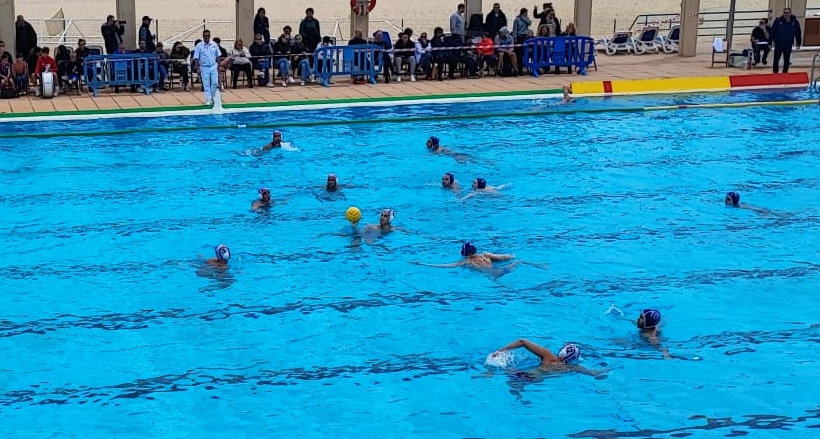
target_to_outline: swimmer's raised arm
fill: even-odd
[[[515,254],[500,254],[488,253],[484,253],[484,255],[491,259],[494,262],[507,261],[515,258]]]
[[[554,356],[549,350],[537,344],[525,339],[519,339],[499,349],[498,351],[507,351],[518,348],[523,347],[530,352],[534,354],[539,357],[542,361],[546,358],[550,358]]]

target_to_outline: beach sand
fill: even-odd
[[[137,17],[148,15],[158,20],[160,40],[181,39],[177,35],[201,23],[203,19],[211,20],[234,21],[234,0],[176,0],[172,2],[156,0],[137,0]],[[387,23],[372,23],[378,20],[389,20],[397,27],[410,26],[417,32],[424,31],[431,32],[435,26],[442,26],[449,32],[449,16],[460,1],[424,0],[407,1],[389,0],[380,0],[371,16],[371,28],[392,29]],[[332,34],[337,20],[341,20],[341,37],[346,38],[349,31],[349,2],[341,0],[336,1],[320,0],[304,2],[293,2],[257,0],[256,7],[266,8],[274,35],[287,23],[296,29],[307,5],[316,9],[316,17],[321,21],[323,34]],[[87,19],[78,22],[79,29],[88,38],[99,39],[99,27],[106,15],[115,13],[115,0],[75,0],[69,1],[41,0],[16,0],[16,13],[32,18],[48,18],[58,9],[62,7],[66,18]],[[621,30],[628,29],[635,17],[640,14],[657,13],[680,13],[680,0],[594,0],[592,37],[610,36],[614,28]],[[512,2],[501,0],[501,5],[511,25],[521,6],[530,9],[537,3],[540,7],[543,1]],[[574,0],[552,0],[563,26],[573,19]],[[209,24],[213,34],[227,40],[233,40],[233,23]],[[701,11],[724,11],[728,9],[729,0],[701,0]],[[744,10],[765,10],[768,6],[768,0],[743,0],[740,7]],[[37,20],[31,21],[39,31],[44,25]],[[485,0],[484,9],[488,11],[493,1]],[[185,40],[190,40],[202,31],[198,30]],[[809,7],[813,6],[818,1],[810,0]]]

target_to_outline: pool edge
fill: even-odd
[[[72,110],[41,112],[9,113],[0,113],[0,123],[34,120],[43,121],[68,120],[78,120],[102,117],[106,118],[164,116],[183,116],[187,115],[236,113],[258,111],[307,110],[363,106],[410,105],[417,103],[439,103],[519,99],[523,97],[540,98],[560,96],[563,89],[537,89],[526,90],[420,95],[390,96],[370,98],[355,98],[321,99],[301,101],[251,102],[226,103],[220,111],[204,105],[166,106],[117,109]]]

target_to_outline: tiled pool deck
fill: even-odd
[[[511,78],[486,77],[474,80],[458,78],[454,80],[434,81],[420,80],[414,83],[407,81],[397,83],[370,85],[351,85],[346,78],[337,78],[334,86],[324,87],[314,84],[302,87],[298,83],[285,87],[277,86],[273,88],[261,87],[250,89],[241,85],[237,90],[228,89],[222,96],[223,103],[247,105],[277,103],[288,105],[311,101],[362,100],[432,96],[452,96],[472,94],[516,93],[541,92],[558,89],[573,82],[582,81],[604,81],[628,79],[666,78],[704,76],[721,76],[733,74],[758,74],[771,73],[771,66],[759,66],[751,71],[720,66],[710,67],[710,55],[703,55],[693,58],[683,58],[676,55],[654,54],[608,56],[600,52],[597,58],[599,70],[591,69],[585,77],[563,73],[559,75],[549,74],[537,78],[530,76]],[[96,98],[87,93],[83,95],[61,95],[52,99],[25,97],[9,100],[0,100],[0,118],[34,113],[38,114],[98,111],[137,111],[148,108],[175,108],[197,106],[203,103],[202,91],[186,92],[176,89],[168,92],[154,93],[150,95],[126,93],[118,94],[105,90]],[[794,66],[791,72],[804,72],[807,68]]]

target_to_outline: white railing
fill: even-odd
[[[89,45],[105,45],[100,29],[104,21],[96,18],[70,18],[55,17],[51,18],[27,18],[38,33],[38,45],[52,47],[59,45],[75,45],[80,38],[85,39]],[[200,38],[202,30],[209,29],[214,37],[221,37],[224,47],[230,47],[234,42],[235,20],[164,20],[156,19],[153,24],[153,29],[158,39],[167,46],[177,41],[189,44]],[[324,35],[328,35],[339,41],[346,41],[350,39],[350,19],[335,19],[323,22],[324,30]],[[383,19],[379,20],[370,20],[370,28],[390,31],[393,36],[403,30],[403,20],[398,21]],[[270,22],[273,39],[280,34],[284,26],[289,25],[297,32],[299,21],[274,20]],[[327,33],[328,28],[332,29],[332,33]]]

